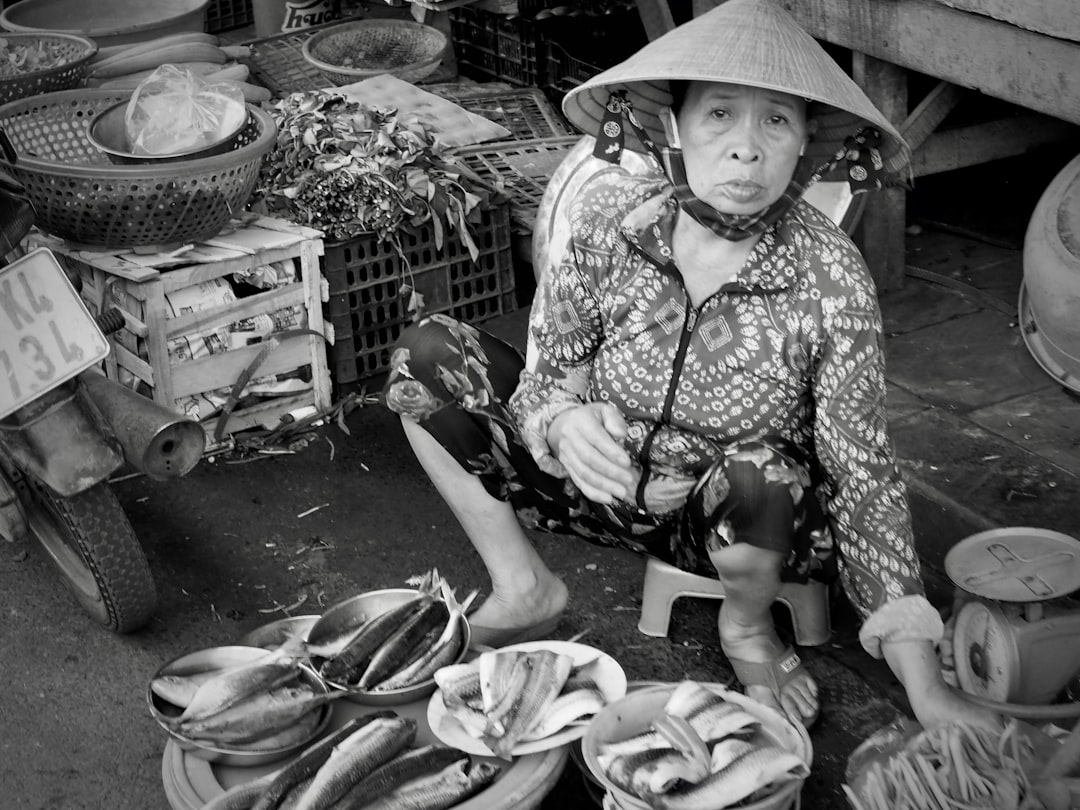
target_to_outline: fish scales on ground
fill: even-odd
[[[432,646],[445,626],[449,616],[449,608],[441,599],[430,599],[402,623],[373,654],[367,666],[357,683],[358,688],[366,690],[399,670],[421,655]]]
[[[492,783],[501,771],[500,767],[489,762],[466,759],[454,763],[438,771],[406,783],[387,795],[365,806],[363,810],[445,810],[458,804],[475,795]]]
[[[252,806],[250,810],[278,810],[282,801],[291,788],[308,778],[313,776],[329,757],[337,744],[374,720],[380,718],[396,717],[396,713],[390,710],[368,713],[351,720],[319,741],[309,746],[290,763],[280,770]]]
[[[267,691],[287,683],[299,675],[302,658],[299,651],[282,647],[250,662],[221,670],[218,674],[202,683],[193,695],[178,720],[183,721],[207,717],[230,707],[255,694]]]
[[[297,805],[297,810],[326,810],[347,793],[350,788],[381,765],[387,762],[412,744],[417,732],[417,723],[413,718],[383,717],[372,721],[339,742],[316,773],[312,783],[304,793]]]
[[[334,806],[333,810],[360,810],[411,781],[429,776],[456,762],[469,759],[469,755],[457,749],[439,745],[429,745],[407,751],[380,766],[350,789]]]
[[[211,741],[223,744],[236,745],[259,740],[286,729],[307,714],[340,697],[343,693],[317,693],[306,685],[273,689],[249,697],[240,703],[206,717],[181,722],[174,727],[176,731],[189,739]]]

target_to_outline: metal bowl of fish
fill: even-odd
[[[435,690],[434,672],[443,666],[460,663],[468,653],[472,633],[464,611],[467,606],[457,603],[453,596],[423,586],[417,589],[385,589],[366,592],[341,601],[325,611],[308,633],[307,644],[311,667],[331,689],[344,692],[346,699],[363,705],[386,706],[406,704],[429,697]]]
[[[605,787],[618,810],[648,810],[659,807],[699,806],[719,810],[736,804],[740,810],[785,810],[795,806],[812,763],[812,746],[806,730],[770,707],[719,685],[687,681],[630,691],[624,698],[608,705],[593,718],[582,740],[582,755],[591,774]],[[641,757],[641,752],[653,748],[671,749],[664,757]]]
[[[272,763],[296,753],[325,731],[332,717],[334,695],[296,652],[235,645],[209,648],[185,654],[165,664],[151,679],[147,692],[148,707],[158,724],[180,748],[203,760],[229,765],[252,766]]]

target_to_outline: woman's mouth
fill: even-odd
[[[755,182],[747,180],[731,180],[720,185],[720,189],[723,194],[733,201],[742,203],[752,201],[764,190],[763,186]]]

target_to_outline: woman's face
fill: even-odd
[[[693,81],[688,83],[686,96],[676,118],[690,187],[695,195],[721,212],[731,214],[751,214],[759,212],[780,198],[790,182],[802,148],[813,128],[806,118],[806,103],[803,99],[778,91],[725,83]]]

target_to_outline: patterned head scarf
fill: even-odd
[[[562,102],[565,115],[581,130],[597,134],[596,156],[617,164],[624,148],[650,153],[661,163],[684,212],[725,239],[738,240],[763,232],[785,216],[812,182],[842,167],[854,193],[883,187],[890,176],[909,181],[910,150],[897,131],[816,41],[799,28],[791,16],[771,0],[729,0],[651,42],[628,59],[571,91]],[[671,80],[724,82],[772,89],[803,98],[813,105],[813,118],[819,123],[784,195],[770,207],[750,216],[727,216],[695,197],[687,184],[681,150],[667,143],[660,114],[673,103]],[[637,137],[627,142],[624,123],[628,123]]]

